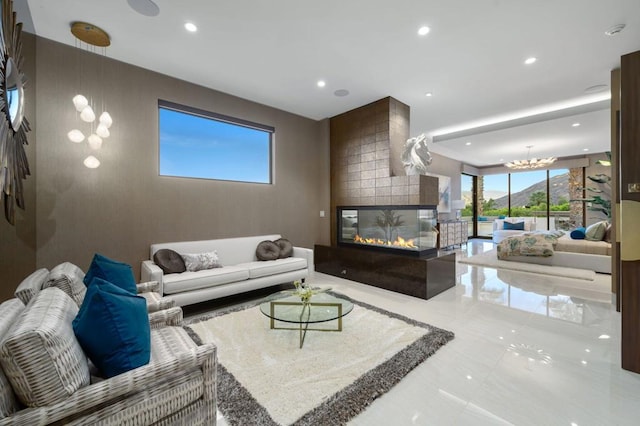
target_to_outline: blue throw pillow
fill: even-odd
[[[519,230],[524,231],[525,229],[525,225],[524,221],[512,223],[504,221],[504,230]]]
[[[145,298],[134,295],[100,278],[94,278],[89,285],[85,297],[77,315],[72,324],[75,335],[84,351],[106,379],[147,364],[150,359],[150,328]]]
[[[586,231],[587,230],[583,227],[579,227],[571,231],[570,236],[573,239],[578,240],[585,239]]]
[[[137,293],[136,285],[131,266],[125,263],[110,259],[105,256],[96,253],[86,274],[83,281],[87,288],[94,278],[100,278],[128,291],[133,294]]]

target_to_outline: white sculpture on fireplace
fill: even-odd
[[[405,143],[403,152],[401,158],[405,171],[407,175],[414,175],[425,174],[427,171],[427,166],[431,164],[432,158],[427,145],[430,140],[424,133],[415,137],[407,139]]]

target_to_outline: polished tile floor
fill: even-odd
[[[311,278],[312,283],[331,287],[354,298],[454,332],[456,337],[353,420],[352,425],[556,425],[576,426],[597,425],[640,425],[640,376],[620,368],[620,317],[611,302],[609,275],[599,275],[595,282],[478,267],[457,263],[457,286],[427,301],[318,273]],[[458,258],[493,249],[492,242],[476,240],[456,251]],[[219,424],[227,425],[221,417]]]

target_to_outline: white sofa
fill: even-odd
[[[264,235],[260,236],[154,244],[150,245],[150,259],[153,259],[155,252],[161,249],[171,249],[180,254],[209,252],[216,251],[222,267],[194,272],[186,272],[166,275],[152,260],[142,261],[141,276],[143,281],[158,281],[160,294],[172,298],[178,306],[183,306],[227,296],[307,278],[314,268],[313,249],[294,247],[292,257],[268,261],[259,261],[256,256],[256,248],[261,241],[280,239],[281,235]]]
[[[492,241],[497,244],[506,238],[510,236],[523,234],[523,232],[532,231],[536,230],[536,217],[509,217],[502,219],[495,219],[493,224]],[[524,222],[524,230],[504,230],[504,222],[515,223]]]

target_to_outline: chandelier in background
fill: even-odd
[[[507,167],[513,169],[534,169],[539,168],[546,167],[554,163],[557,159],[556,157],[538,158],[530,158],[530,150],[534,146],[530,145],[525,148],[528,148],[527,156],[527,160],[516,160],[503,164]]]
[[[98,122],[96,124],[96,105],[92,98],[88,98],[79,93],[73,97],[72,101],[81,121],[89,124],[89,128],[84,132],[77,128],[69,131],[67,135],[70,141],[80,144],[86,140],[89,149],[93,152],[98,151],[102,148],[103,140],[110,136],[109,128],[111,127],[113,121],[110,115],[104,108],[104,98],[102,101],[102,107],[103,111],[98,118]],[[97,26],[83,22],[74,22],[71,26],[71,33],[81,42],[79,47],[76,43],[76,48],[82,47],[82,42],[86,43],[87,51],[92,51],[95,53],[96,46],[102,48],[102,57],[106,56],[106,47],[110,45],[110,39],[107,33]],[[88,168],[94,169],[100,166],[100,162],[95,155],[90,155],[85,158],[83,163]]]

